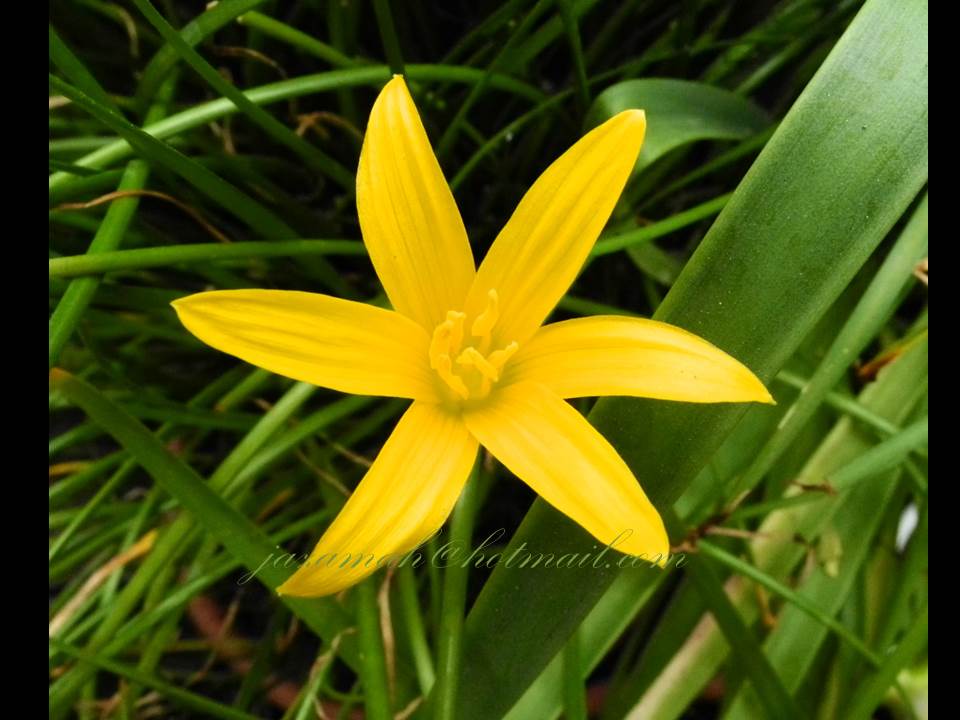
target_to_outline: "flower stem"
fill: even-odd
[[[434,703],[434,720],[454,720],[461,661],[462,635],[469,565],[456,559],[460,556],[456,553],[450,555],[449,562],[444,571],[440,625],[438,634],[437,675]],[[452,514],[449,547],[456,549],[468,556],[475,515],[479,497],[479,470],[480,464],[479,459]]]
[[[356,586],[356,608],[360,653],[358,670],[364,690],[366,717],[370,720],[390,720],[392,715],[388,679],[377,595],[376,579],[368,578]]]
[[[402,615],[410,638],[410,643],[420,690],[426,697],[435,682],[435,674],[433,662],[424,627],[423,617],[417,595],[417,590],[415,574],[411,565],[406,564],[398,568],[396,577]]]

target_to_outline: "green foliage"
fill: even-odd
[[[510,718],[679,718],[706,704],[723,720],[759,717],[870,718],[880,705],[909,718],[927,638],[927,298],[922,263],[927,255],[927,8],[925,2],[581,0],[432,3],[224,0],[203,11],[186,2],[57,0],[50,5],[50,618],[50,714],[55,718],[92,716],[91,700],[109,701],[118,716],[309,717],[318,701],[332,717],[362,705],[369,717]],[[663,514],[686,560],[667,569],[442,567],[428,560],[451,538],[477,546],[502,527],[486,554],[522,547],[555,554],[595,552],[594,542],[493,462],[481,462],[447,529],[424,550],[425,563],[379,574],[341,596],[316,600],[282,600],[272,590],[292,572],[291,556],[309,550],[381,445],[405,403],[337,395],[259,371],[200,345],[177,321],[168,302],[200,289],[258,287],[317,291],[386,304],[360,238],[352,188],[367,111],[383,82],[403,69],[480,258],[533,179],[586,129],[627,107],[646,110],[649,135],[630,183],[587,265],[554,317],[600,313],[650,315],[701,335],[750,366],[772,388],[777,407],[705,406],[616,398],[578,406],[619,451]],[[917,516],[917,528],[902,547],[895,539],[906,508]]]

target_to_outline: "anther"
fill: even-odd
[[[494,383],[499,381],[503,368],[518,348],[516,341],[495,352],[488,352],[493,340],[491,332],[499,318],[497,290],[491,289],[487,292],[488,302],[482,313],[473,320],[470,330],[473,339],[466,348],[460,348],[464,342],[466,314],[458,311],[447,311],[444,321],[438,324],[433,333],[428,350],[430,366],[455,397],[462,401],[482,399],[489,394]]]
[[[438,369],[442,359],[445,355],[449,364],[451,353],[459,348],[463,335],[463,323],[465,314],[453,311],[448,311],[446,320],[436,327],[428,350],[431,369]]]
[[[435,369],[442,380],[464,400],[470,396],[470,393],[462,378],[452,372],[452,362],[449,355],[445,354],[439,357],[437,365]]]
[[[517,351],[519,347],[517,341],[513,341],[504,348],[493,352],[486,358],[489,363],[496,371],[498,375],[506,363]]]
[[[475,337],[484,337],[488,336],[499,318],[498,307],[498,296],[495,289],[488,290],[488,302],[486,308],[474,321],[471,328],[471,334]]]
[[[465,366],[470,366],[475,367],[486,379],[496,382],[499,378],[499,373],[497,368],[474,347],[468,347],[461,353],[457,359],[457,364]]]

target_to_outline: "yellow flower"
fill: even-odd
[[[246,290],[203,292],[173,303],[184,326],[208,345],[284,376],[349,393],[413,399],[368,472],[305,563],[278,591],[288,595],[317,596],[338,592],[375,571],[378,562],[410,552],[441,527],[460,494],[482,444],[514,474],[600,541],[628,554],[665,559],[670,548],[661,517],[610,444],[564,398],[621,395],[693,402],[773,401],[762,383],[743,365],[709,343],[681,329],[650,320],[606,315],[541,325],[575,278],[613,209],[640,151],[647,125],[643,111],[626,110],[590,132],[552,164],[530,188],[476,271],[464,224],[402,77],[396,75],[382,90],[371,111],[357,174],[357,205],[364,242],[394,311],[305,291]]]

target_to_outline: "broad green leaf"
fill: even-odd
[[[666,579],[666,574],[657,572],[650,568],[629,568],[619,575],[579,628],[580,652],[584,680],[613,646],[617,638],[629,625]],[[535,717],[546,720],[559,716],[561,711],[563,674],[562,658],[559,654],[505,716],[505,720],[524,720]]]
[[[835,387],[845,371],[874,337],[893,312],[902,296],[905,287],[915,282],[912,271],[927,252],[928,201],[926,193],[844,326],[798,398],[766,444],[756,453],[749,467],[739,479],[738,490],[751,490],[773,466],[794,440],[831,388]]]
[[[762,378],[772,378],[878,245],[927,181],[927,60],[925,4],[870,0],[851,25],[774,134],[654,316],[697,333],[744,362]],[[495,569],[472,609],[466,625],[465,662],[458,717],[469,720],[502,716],[548,664],[617,576],[615,567],[550,574],[502,566]],[[703,407],[630,399],[603,399],[589,417],[623,455],[655,504],[666,508],[682,493],[746,410],[743,406]],[[522,544],[558,554],[591,552],[590,538],[538,499],[514,536],[508,551]]]
[[[749,100],[724,89],[698,82],[661,78],[624,81],[611,86],[598,95],[586,117],[585,125],[589,130],[624,110],[634,108],[643,109],[647,117],[647,134],[633,173],[638,173],[672,150],[687,144],[701,140],[735,140],[742,139],[763,131],[771,122],[766,113]]]

